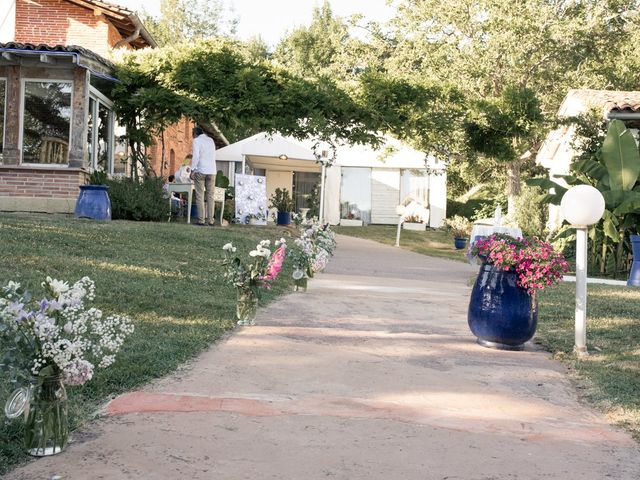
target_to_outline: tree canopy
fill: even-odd
[[[160,17],[155,17],[145,12],[142,15],[144,23],[160,47],[186,41],[196,40],[211,39],[224,34],[234,34],[238,19],[232,18],[227,20],[223,0],[160,0]]]

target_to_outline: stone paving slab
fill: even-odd
[[[326,273],[311,281],[308,293],[290,295],[259,311],[257,326],[240,329],[207,351],[186,368],[139,391],[123,395],[105,407],[105,417],[74,434],[75,440],[64,454],[34,462],[9,474],[8,479],[46,479],[55,473],[69,479],[432,479],[486,480],[490,479],[637,480],[640,476],[640,451],[629,435],[607,424],[604,417],[581,403],[562,366],[531,343],[524,352],[499,352],[478,346],[465,323],[470,280],[478,268],[467,264],[435,259],[357,239],[339,237],[339,248]]]

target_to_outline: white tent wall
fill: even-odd
[[[400,202],[400,181],[401,177],[399,169],[385,169],[373,168],[371,175],[371,223],[376,224],[397,224],[398,220],[396,209]]]
[[[443,226],[446,215],[446,190],[447,178],[446,169],[436,174],[429,174],[429,207],[430,211],[429,226],[433,228],[439,228]]]
[[[325,193],[324,204],[324,221],[329,223],[332,225],[337,225],[340,220],[340,200],[341,178],[341,167],[337,166],[333,166],[326,169]]]

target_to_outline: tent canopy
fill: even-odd
[[[316,158],[313,151],[291,137],[284,137],[278,134],[269,134],[263,132],[247,138],[223,148],[217,151],[217,160],[241,162],[245,160],[249,162],[253,168],[282,171],[320,172],[320,165],[316,163]]]

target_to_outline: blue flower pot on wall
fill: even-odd
[[[457,250],[461,250],[466,248],[467,244],[467,239],[462,237],[455,237],[454,240],[454,245]]]
[[[277,224],[280,225],[289,225],[291,222],[291,216],[290,212],[282,212],[278,211],[277,214]]]
[[[77,200],[75,208],[75,218],[88,218],[96,220],[111,220],[112,216],[110,199],[108,195],[108,186],[104,185],[80,185],[80,194]]]
[[[537,301],[527,291],[516,284],[517,276],[516,272],[500,270],[492,265],[483,263],[473,288],[468,311],[468,323],[472,332],[478,339],[479,344],[486,347],[508,350],[523,350],[525,343],[533,337],[537,324]]]
[[[632,247],[633,261],[627,284],[627,286],[633,286],[640,287],[640,235],[631,235],[630,239]]]

